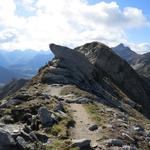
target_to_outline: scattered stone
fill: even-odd
[[[58,113],[56,114],[63,116],[63,117],[67,117],[68,116],[67,113],[61,112],[63,111],[58,111]]]
[[[32,116],[31,129],[34,130],[39,130],[40,120],[39,122],[38,116]]]
[[[133,128],[134,131],[140,132],[144,132],[144,128],[140,125],[134,125]]]
[[[50,96],[46,93],[37,92],[36,95],[37,96],[41,96],[42,99],[50,99]]]
[[[25,123],[26,122],[29,126],[31,124],[32,120],[32,114],[28,113],[24,114],[22,121]]]
[[[135,140],[127,134],[126,133],[122,133],[122,135],[125,139],[129,141],[134,142]]]
[[[56,106],[54,110],[54,111],[58,112],[59,111],[65,112],[65,110],[63,105],[60,101]]]
[[[19,136],[16,138],[16,140],[17,144],[20,149],[22,150],[26,150],[27,146],[27,142],[25,141],[23,137]]]
[[[29,141],[29,142],[33,141],[31,136],[27,133],[22,130],[21,132],[21,136],[26,140],[24,141]]]
[[[43,143],[47,143],[48,139],[48,137],[46,135],[38,133],[35,133],[35,134],[39,141],[41,141]]]
[[[125,145],[121,148],[123,148],[123,150],[136,150],[138,149],[132,146]]]
[[[95,124],[94,124],[90,126],[89,129],[91,131],[97,130],[98,128],[99,127]]]
[[[75,147],[84,148],[90,148],[90,146],[91,140],[85,139],[75,139],[71,141],[73,142],[72,143],[71,147]]]
[[[29,133],[29,134],[33,141],[38,141],[38,139],[35,133],[33,132]]]
[[[107,144],[106,145],[110,147],[111,146],[116,146],[121,147],[125,144],[124,143],[122,140],[118,139],[109,139],[103,142]]]
[[[94,143],[90,146],[93,148],[97,148],[98,147],[98,143]]]
[[[30,127],[26,125],[25,125],[23,129],[24,132],[29,133],[32,131]]]

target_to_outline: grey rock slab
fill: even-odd
[[[71,141],[73,142],[72,143],[71,147],[75,147],[84,148],[89,148],[90,146],[91,140],[87,139],[75,139]]]
[[[2,128],[0,128],[0,146],[8,146],[15,145],[16,144],[14,139],[13,138],[10,133]]]
[[[99,129],[97,128],[99,127],[95,124],[93,124],[89,126],[89,130],[92,131]]]
[[[125,145],[121,148],[123,148],[123,150],[139,150],[137,148],[132,146]]]
[[[118,139],[109,139],[103,142],[108,146],[116,146],[121,147],[125,144],[124,143],[122,140]]]

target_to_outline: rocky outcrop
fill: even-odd
[[[93,43],[88,43],[82,46],[72,49],[54,44],[50,44],[50,50],[54,53],[55,57],[48,68],[43,73],[42,78],[42,82],[50,83],[69,84],[74,84],[88,91],[93,92],[98,95],[103,97],[109,101],[110,99],[113,105],[120,105],[118,101],[124,99],[128,99],[130,102],[130,99],[143,106],[145,110],[149,108],[149,100],[143,83],[141,79],[137,73],[130,67],[128,63],[113,52],[110,48],[103,44],[98,42],[91,42]]]
[[[6,131],[2,128],[0,128],[0,149],[7,150],[13,146],[15,146],[16,142],[15,144],[15,141],[9,132]]]

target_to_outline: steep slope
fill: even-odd
[[[131,66],[141,75],[150,79],[150,52],[145,54],[144,54],[137,58],[132,60]]]
[[[103,44],[96,42],[92,42],[94,43],[89,43],[75,49],[76,50],[84,54],[94,66],[96,66],[98,72],[101,72],[101,70],[105,71],[119,88],[123,90],[129,97],[137,102],[142,105],[146,107],[149,105],[149,99],[147,95],[146,91],[142,82],[140,78],[136,72],[130,67],[126,61],[122,59],[117,55],[109,48]]]
[[[28,80],[22,79],[17,80],[13,79],[12,81],[7,84],[2,88],[0,90],[0,99],[4,98],[5,97],[13,94],[19,90],[26,84]]]

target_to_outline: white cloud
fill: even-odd
[[[90,41],[97,40],[105,43],[111,46],[120,43],[120,42],[127,43],[127,37],[124,31],[128,28],[142,27],[149,24],[141,10],[137,9],[138,8],[127,7],[121,10],[116,2],[107,3],[103,2],[98,3],[94,5],[90,5],[87,1],[83,0],[34,0],[21,0],[22,5],[26,10],[31,11],[35,10],[35,14],[27,17],[21,16],[17,16],[16,11],[16,0],[6,0],[0,2],[0,29],[4,31],[9,31],[16,38],[11,41],[11,38],[7,43],[7,40],[3,43],[0,44],[0,48],[11,49],[25,49],[29,48],[38,50],[43,49],[48,49],[48,44],[52,42],[73,47]]]
[[[140,54],[143,54],[147,52],[150,52],[150,43],[142,43],[138,44],[132,43],[129,44],[128,42],[128,44],[131,48],[133,50]]]

